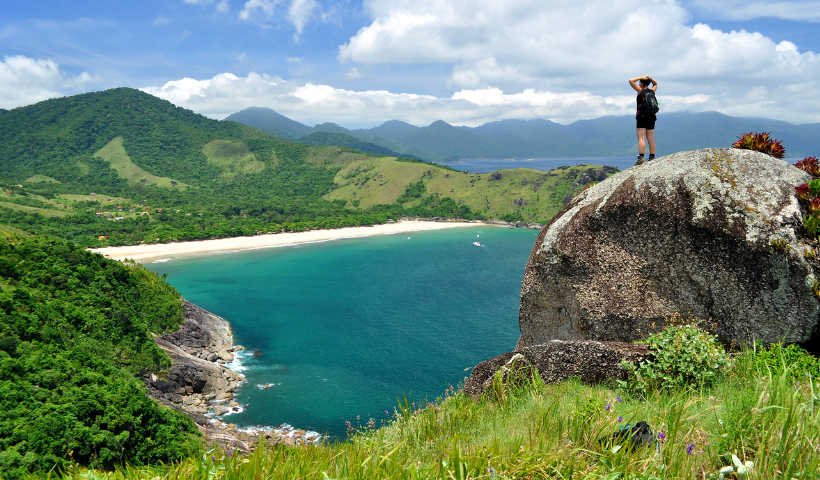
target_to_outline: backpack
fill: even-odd
[[[641,104],[641,111],[643,114],[647,114],[651,113],[652,115],[656,114],[659,110],[659,104],[656,97],[654,92],[650,89],[644,89],[642,92],[643,97],[643,101]]]
[[[609,448],[615,445],[625,446],[630,452],[644,446],[650,446],[656,443],[656,439],[657,435],[653,433],[650,427],[644,420],[634,425],[629,425],[621,426],[612,434],[599,438],[599,443],[605,448]]]

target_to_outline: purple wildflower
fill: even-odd
[[[620,396],[616,396],[616,398],[617,402],[622,403],[622,400]]]
[[[622,422],[623,421],[623,417],[621,416],[618,417],[618,422]]]
[[[611,404],[607,404],[605,407],[606,412],[611,410]]]
[[[693,455],[693,452],[695,448],[695,445],[693,444],[689,444],[687,447],[686,451],[688,455]]]
[[[389,415],[389,411],[387,410],[386,410],[383,412],[387,415]]]
[[[667,435],[663,432],[659,432],[657,435],[658,440],[662,443],[664,443],[666,436]]]
[[[215,456],[212,456],[211,459],[211,461],[215,461]]]

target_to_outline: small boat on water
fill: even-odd
[[[484,245],[482,245],[477,241],[472,243],[474,244],[472,245],[478,246],[476,247],[481,247]]]

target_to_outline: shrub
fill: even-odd
[[[777,158],[783,158],[785,155],[785,149],[780,141],[770,138],[770,132],[762,133],[751,132],[745,133],[733,144],[733,148],[753,150],[761,152]]]
[[[807,157],[802,160],[798,161],[794,166],[805,171],[814,177],[820,177],[820,163],[817,158],[818,157]]]
[[[651,390],[679,388],[696,385],[709,386],[727,370],[730,364],[729,358],[715,337],[694,324],[679,326],[669,326],[659,333],[652,335],[642,343],[648,344],[653,358],[636,366],[628,361],[622,364],[630,374],[630,379],[626,382],[619,382],[621,386],[638,393],[645,393]]]
[[[790,379],[796,381],[803,380],[808,376],[814,379],[820,379],[820,359],[811,355],[810,353],[798,346],[793,344],[784,346],[780,343],[771,344],[768,349],[761,346],[760,342],[756,342],[755,347],[754,366],[764,371],[768,369],[775,372],[781,371],[786,367],[788,367],[787,373]]]

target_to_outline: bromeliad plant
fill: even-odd
[[[799,201],[805,205],[809,213],[804,219],[804,226],[809,236],[816,237],[820,234],[820,177],[820,164],[816,157],[809,157],[797,162],[796,167],[805,171],[816,178],[809,182],[798,185],[795,189],[796,195]]]
[[[820,177],[820,164],[816,156],[807,157],[799,161],[794,165],[798,168],[805,171],[811,175],[816,178]]]
[[[776,158],[783,158],[785,154],[785,149],[782,145],[781,141],[776,140],[770,137],[771,132],[763,132],[759,133],[753,132],[745,133],[733,144],[733,148],[753,150],[767,154]]]

